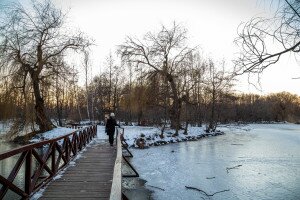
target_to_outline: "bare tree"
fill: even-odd
[[[109,72],[108,70],[109,78],[109,90],[108,99],[109,109],[112,110],[112,105],[111,101],[112,97],[112,92],[114,91],[112,91],[113,73],[114,61],[111,51],[110,53],[106,59],[106,65],[107,65]]]
[[[25,80],[29,75],[33,89],[35,101],[35,106],[36,122],[39,126],[40,131],[52,130],[53,126],[45,112],[44,98],[41,93],[40,85],[42,80],[59,72],[57,68],[53,65],[53,60],[59,56],[63,56],[66,51],[70,49],[75,50],[79,50],[89,46],[92,43],[84,37],[82,33],[72,33],[66,29],[65,19],[65,15],[50,2],[50,0],[44,1],[35,1],[31,3],[30,8],[24,8],[20,3],[15,3],[4,7],[1,14],[0,25],[0,67],[3,72],[16,76],[22,74]]]
[[[84,60],[83,65],[85,73],[85,82],[86,98],[86,104],[87,116],[89,120],[90,122],[91,120],[90,116],[89,103],[89,96],[88,79],[88,75],[90,64],[90,58],[89,53],[90,52],[86,51],[84,53]]]
[[[207,127],[207,131],[215,131],[217,123],[216,116],[216,108],[217,104],[218,96],[223,93],[228,93],[230,88],[231,89],[233,85],[232,82],[234,79],[233,73],[227,73],[225,70],[223,61],[218,68],[212,60],[209,60],[208,64],[208,68],[206,76],[206,80],[207,90],[210,95],[210,101],[211,107],[210,111],[209,126]]]
[[[180,127],[180,114],[182,101],[182,97],[177,88],[177,84],[176,79],[177,74],[176,70],[178,70],[181,64],[186,61],[187,56],[195,49],[189,48],[186,44],[186,37],[187,33],[186,29],[179,25],[174,22],[173,26],[169,29],[163,25],[158,33],[153,33],[149,32],[144,36],[143,41],[137,38],[131,37],[127,37],[125,43],[119,47],[119,52],[121,55],[123,60],[136,64],[137,66],[142,65],[147,68],[147,76],[154,76],[159,74],[166,78],[170,85],[172,94],[171,97],[173,101],[170,111],[171,126],[176,129],[176,135]]]
[[[128,105],[129,109],[129,123],[131,126],[132,122],[132,103],[131,99],[132,89],[132,85],[133,71],[131,63],[128,64],[129,76],[129,92],[128,90],[129,94],[129,101]]]
[[[55,77],[55,90],[56,104],[57,120],[58,123],[56,123],[60,126],[62,126],[62,115],[63,99],[61,99],[61,95],[62,97],[64,93],[62,85],[59,79],[59,77],[57,74]]]
[[[91,92],[92,90],[91,99],[91,105],[92,111],[91,109],[92,113],[91,113],[92,115],[92,120],[94,124],[95,122],[95,98],[96,88],[94,83],[92,81],[91,86]]]
[[[115,65],[113,68],[113,81],[112,85],[113,89],[113,111],[116,112],[119,106],[119,98],[121,94],[120,95],[121,87],[121,86],[124,81],[124,76],[122,76],[122,72],[124,71],[124,66],[120,65],[120,66]]]
[[[281,0],[278,6],[278,9],[274,17],[269,19],[263,18],[253,18],[248,22],[241,25],[238,32],[238,37],[235,41],[236,43],[241,49],[239,57],[235,60],[235,64],[240,67],[241,73],[261,73],[264,69],[273,64],[277,63],[281,56],[288,53],[294,53],[295,55],[299,55],[300,49],[300,4],[299,0]]]

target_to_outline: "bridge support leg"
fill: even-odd
[[[124,160],[127,164],[133,171],[135,174],[136,175],[121,175],[124,177],[139,177],[139,174],[136,170],[128,161],[124,155],[122,155],[122,156]]]

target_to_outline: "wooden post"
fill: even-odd
[[[65,137],[65,156],[67,160],[68,163],[70,159],[69,144],[69,137]]]
[[[116,138],[117,144],[117,155],[114,167],[114,171],[112,184],[110,196],[110,200],[121,200],[122,198],[122,174],[121,170],[122,160],[122,148],[121,144],[120,137],[118,134]]]
[[[77,155],[78,148],[77,145],[77,136],[78,138],[77,133],[76,131],[73,135],[74,140],[73,138],[74,142],[74,143],[73,146],[74,144],[75,155]]]
[[[32,163],[32,150],[30,150],[32,149],[28,150],[26,157],[25,168],[25,194],[26,192],[29,196],[30,195],[32,190],[31,183],[31,179]]]
[[[51,167],[53,174],[56,174],[56,163],[55,165],[56,161],[55,149],[56,145],[54,143],[56,142],[54,142],[52,147],[51,158],[51,162],[52,160],[51,165]]]

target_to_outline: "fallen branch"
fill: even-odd
[[[160,190],[165,191],[165,189],[155,186],[154,186],[147,184],[147,186],[155,188]]]
[[[207,196],[211,196],[208,194],[204,191],[200,189],[194,187],[186,186],[184,186],[188,189],[190,189],[198,191],[203,193]]]
[[[243,165],[237,165],[237,166],[226,168],[227,173],[229,173],[229,170],[234,169],[236,169],[242,166]]]
[[[216,192],[212,194],[209,194],[202,190],[198,188],[188,186],[184,186],[188,189],[190,189],[195,190],[201,192],[207,196],[208,197],[214,196],[216,194],[228,191],[231,191],[228,189]]]
[[[214,179],[216,177],[206,177],[206,179]]]
[[[230,144],[233,145],[244,145],[242,144],[232,143],[234,144]]]
[[[212,194],[212,196],[216,194],[228,191],[231,191],[228,189],[224,189],[226,190],[219,191]]]

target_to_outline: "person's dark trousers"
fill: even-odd
[[[109,136],[109,141],[110,145],[113,145],[114,137],[114,133],[113,132],[108,134]]]

